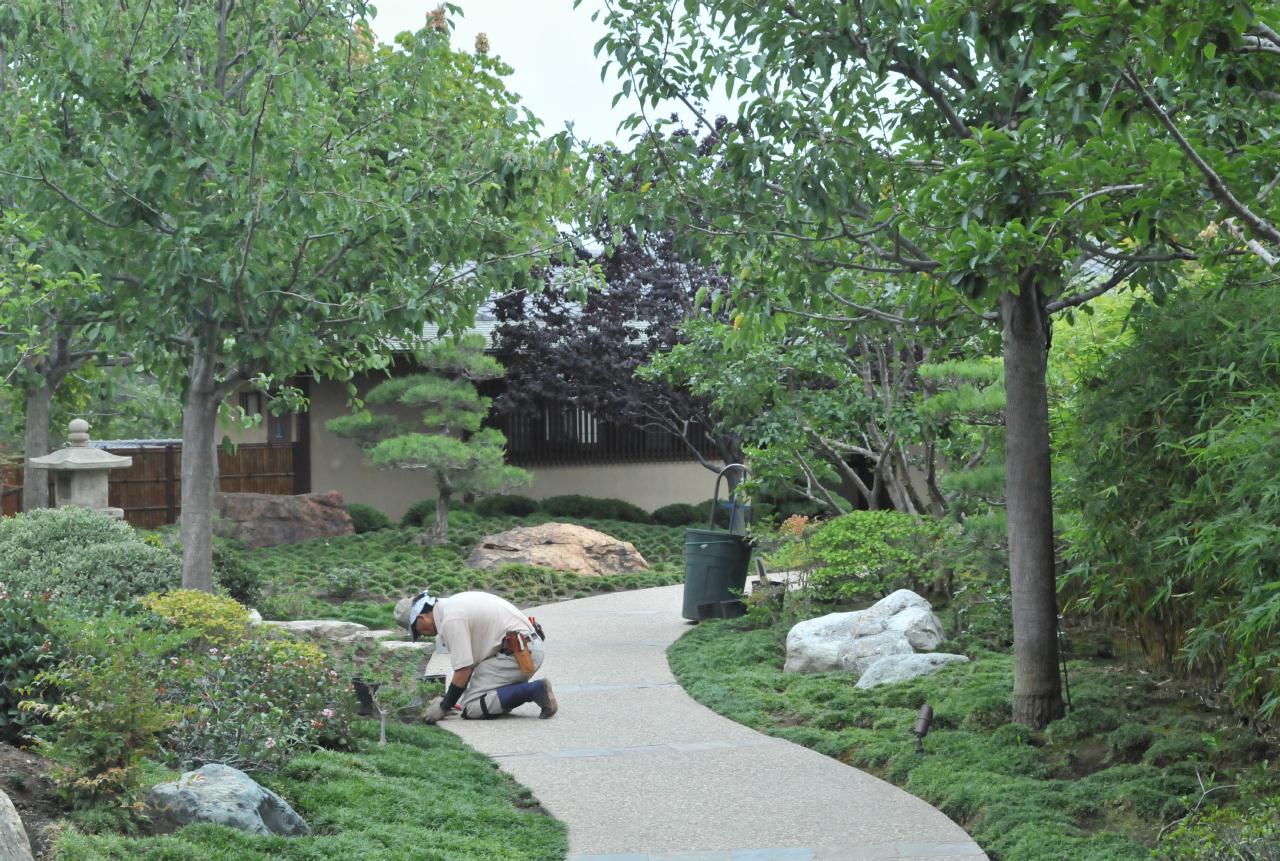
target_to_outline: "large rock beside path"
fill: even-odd
[[[504,564],[526,564],[591,576],[632,573],[647,570],[650,565],[631,543],[619,540],[598,531],[572,524],[548,523],[530,527],[520,527],[482,538],[465,563],[471,568],[492,569]]]
[[[942,626],[926,599],[904,588],[895,592],[865,610],[832,614],[801,622],[791,628],[787,636],[784,672],[829,672],[839,670],[861,674],[878,659],[887,655],[902,655],[935,649],[943,640]]]
[[[252,547],[267,547],[313,539],[354,534],[354,527],[339,492],[294,495],[280,495],[249,493],[219,493],[216,498],[215,532],[220,536],[237,539]]]
[[[146,811],[151,821],[151,829],[158,834],[170,833],[186,825],[198,822],[209,822],[260,835],[302,836],[311,833],[307,823],[279,796],[258,784],[241,771],[222,764],[208,764],[197,770],[183,774],[178,781],[156,785],[146,798]]]
[[[0,861],[32,861],[33,857],[30,843],[21,819],[11,799],[4,792],[0,790]]]

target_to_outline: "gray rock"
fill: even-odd
[[[304,636],[335,641],[361,634],[369,630],[366,626],[356,623],[333,620],[298,620],[294,621],[267,621],[262,624],[279,629],[296,636]]]
[[[406,632],[403,630],[378,629],[361,631],[337,638],[337,642],[346,644],[367,645],[402,636]]]
[[[264,835],[299,836],[311,833],[307,823],[279,796],[259,785],[241,771],[221,764],[208,764],[195,771],[186,773],[176,782],[158,784],[146,798],[146,811],[151,819],[153,833],[169,833],[194,822],[210,822],[250,833]]]
[[[865,610],[832,614],[801,622],[791,628],[787,636],[785,672],[827,672],[841,670],[863,672],[874,658],[889,654],[905,654],[915,650],[932,650],[943,641],[942,626],[926,600],[906,589],[896,591]],[[865,638],[875,638],[871,643],[855,646],[854,641]]]
[[[851,639],[842,643],[838,651],[836,661],[838,669],[856,675],[860,676],[872,665],[887,656],[909,656],[913,654],[911,643],[903,633],[894,631],[886,631],[881,633]]]
[[[4,792],[0,790],[0,861],[32,861],[33,857],[29,840],[21,819],[12,801]]]
[[[433,641],[428,638],[423,638],[416,642],[404,640],[382,640],[378,642],[381,649],[392,651],[401,650],[431,650],[433,646]]]
[[[934,673],[946,666],[956,663],[965,663],[969,660],[966,656],[944,653],[930,653],[926,654],[887,655],[874,661],[863,673],[856,685],[859,688],[869,688],[884,684],[899,682]]]

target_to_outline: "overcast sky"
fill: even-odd
[[[617,133],[617,126],[630,112],[627,100],[613,108],[609,106],[618,86],[611,75],[605,84],[600,81],[601,64],[593,55],[593,45],[606,33],[603,24],[591,21],[591,10],[603,7],[603,0],[586,0],[575,10],[571,0],[456,0],[464,15],[455,19],[454,46],[469,51],[473,49],[476,33],[485,32],[492,51],[515,70],[506,84],[543,123],[543,134],[557,133],[572,121],[576,135],[597,142],[612,140],[625,147],[629,132]],[[389,43],[398,32],[419,29],[437,3],[430,0],[374,0],[379,12],[372,25],[379,40]],[[712,105],[712,112],[727,112],[725,105]]]

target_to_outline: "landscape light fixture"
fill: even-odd
[[[921,756],[925,753],[922,743],[923,738],[928,733],[933,716],[933,709],[928,703],[924,703],[920,708],[914,730],[914,734],[916,739],[916,753]]]

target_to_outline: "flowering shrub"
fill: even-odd
[[[33,728],[43,754],[55,762],[50,775],[62,794],[79,807],[101,803],[133,807],[142,778],[141,761],[156,750],[157,736],[173,724],[182,710],[160,696],[164,689],[157,685],[157,668],[186,644],[184,632],[157,631],[116,610],[87,619],[76,613],[50,617],[50,629],[66,645],[67,657],[56,666],[37,675],[37,684],[53,686],[62,693],[62,701],[55,704],[27,699],[21,705],[24,710],[49,719],[47,724]]]
[[[20,741],[36,718],[33,712],[18,708],[21,698],[44,702],[47,686],[36,683],[38,674],[56,663],[58,651],[46,623],[47,603],[42,597],[28,594],[10,595],[4,583],[0,583],[0,741],[11,743]]]
[[[213,761],[252,771],[274,771],[301,749],[350,746],[350,733],[345,710],[338,707],[346,695],[345,685],[316,646],[304,642],[254,635],[225,649],[213,647],[191,657],[170,657],[164,678],[172,684],[163,695],[182,707],[181,716],[158,740],[163,759],[173,766],[188,769]]]

